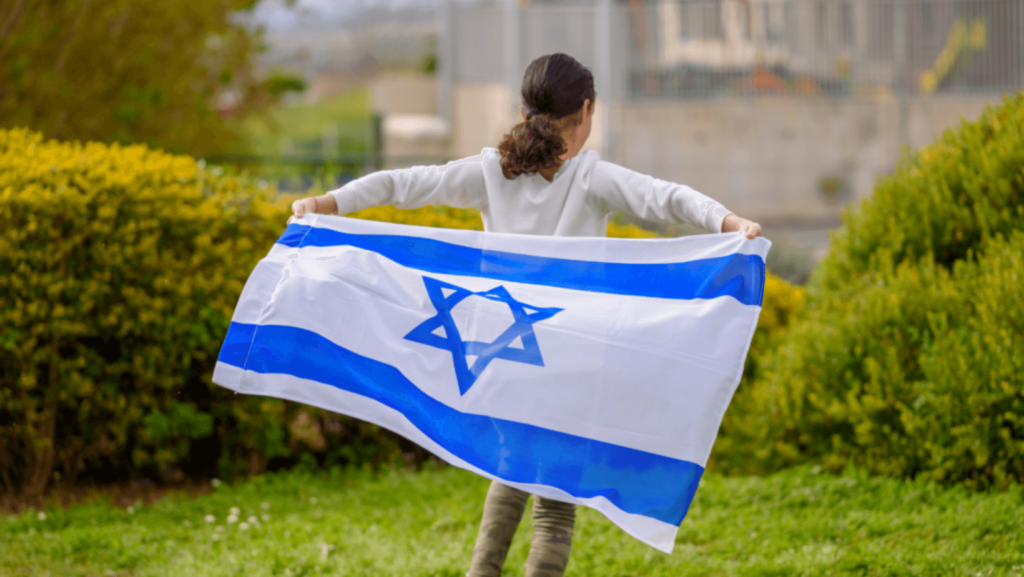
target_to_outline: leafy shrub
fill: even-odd
[[[133,461],[137,464],[145,464],[151,462],[164,467],[176,464],[189,450],[191,441],[205,438],[213,435],[213,419],[211,415],[197,410],[193,405],[171,400],[163,412],[154,409],[140,418],[141,429],[139,442],[133,455]]]
[[[140,3],[133,0],[105,0],[100,6],[81,1],[38,0],[10,5],[4,2],[2,10],[4,49],[0,51],[0,70],[4,80],[0,88],[0,128],[28,126],[53,138],[148,144],[170,150],[207,154],[238,144],[237,119],[246,117],[277,100],[286,91],[303,89],[302,81],[277,73],[261,81],[253,71],[253,61],[262,44],[258,32],[243,25],[237,16],[255,4],[249,0],[176,0]]]
[[[174,432],[191,427],[194,435],[209,431],[211,406],[227,397],[209,386],[208,376],[247,273],[274,241],[285,216],[283,210],[243,180],[199,169],[193,158],[171,155],[137,146],[44,142],[40,134],[17,129],[0,133],[0,351],[0,477],[2,485],[37,493],[50,481],[55,468],[66,477],[84,469],[163,466],[183,460],[190,444]],[[245,423],[214,412],[221,428],[231,428],[246,437]]]
[[[982,243],[983,258],[956,263],[954,273],[955,287],[965,302],[954,310],[937,312],[930,320],[933,340],[924,347],[918,360],[923,376],[922,390],[902,419],[909,434],[921,441],[916,457],[926,477],[942,481],[964,481],[970,486],[1005,486],[1011,481],[1019,483],[1024,479],[1024,310],[1024,285],[1024,231],[1014,231],[1007,240],[998,238]]]
[[[811,251],[789,243],[781,239],[775,239],[771,250],[766,261],[767,270],[791,284],[802,285],[806,284],[817,265],[817,260]]]
[[[769,273],[766,278],[762,310],[759,317],[757,329],[751,347],[751,352],[758,356],[764,354],[771,346],[771,341],[783,334],[803,305],[804,291],[799,286],[795,286]],[[751,375],[753,371],[748,367],[746,373]]]
[[[1021,228],[1021,216],[1024,212],[1024,173],[1021,168],[1024,157],[1024,92],[1012,97],[1007,96],[1003,105],[986,109],[978,120],[947,131],[935,142],[904,158],[893,175],[880,181],[871,197],[857,211],[849,210],[843,215],[843,226],[833,235],[829,254],[819,265],[814,285],[824,291],[842,290],[847,283],[868,272],[927,257],[947,268],[964,258],[986,238]]]
[[[1024,482],[1024,430],[1020,418],[1024,404],[1024,325],[1021,314],[1024,238],[1020,232],[1024,204],[1024,94],[985,111],[979,120],[946,132],[938,142],[903,160],[895,175],[883,181],[857,213],[849,210],[828,254],[811,280],[805,312],[762,360],[761,374],[748,391],[747,407],[729,463],[743,462],[744,471],[764,471],[815,459],[836,470],[851,464],[888,475],[921,478],[982,488]]]
[[[761,408],[761,399],[750,391],[759,375],[763,359],[770,354],[803,307],[804,290],[770,273],[766,277],[762,309],[745,363],[743,378],[723,419],[708,467],[720,471],[744,471],[749,469],[749,443],[760,431],[756,414]]]

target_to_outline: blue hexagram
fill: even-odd
[[[532,307],[518,301],[502,286],[480,292],[474,292],[424,275],[423,280],[430,299],[438,314],[423,322],[406,335],[405,339],[451,352],[460,392],[462,396],[471,388],[479,376],[494,359],[500,359],[544,367],[544,363],[533,327],[534,323],[550,318],[565,309]],[[471,296],[477,296],[508,304],[515,322],[493,342],[463,341],[450,312],[458,303]],[[509,345],[520,337],[524,348],[513,348]],[[476,355],[477,357],[471,368],[467,362],[466,355]],[[444,327],[445,337],[432,333],[439,327]],[[452,291],[446,297],[443,288]]]

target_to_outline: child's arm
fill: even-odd
[[[713,232],[744,232],[749,239],[761,235],[760,225],[739,217],[714,200],[688,186],[662,180],[627,169],[609,162],[600,161],[595,164],[591,177],[590,192],[593,199],[601,204],[601,208],[608,213],[614,210],[625,212],[649,220],[672,223],[687,223],[702,227]]]
[[[477,156],[454,161],[442,166],[424,166],[375,172],[355,180],[322,196],[304,198],[293,202],[293,213],[296,218],[308,213],[331,214],[347,214],[375,206],[392,205],[402,209],[416,208],[433,204],[450,206],[458,208],[480,207],[487,203],[481,157]]]

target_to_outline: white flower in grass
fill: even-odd
[[[259,506],[264,510],[269,510],[270,506],[269,503],[265,502],[264,502]]]
[[[215,534],[214,536],[213,534],[213,540],[216,541],[220,539],[220,535]]]
[[[233,514],[227,517],[227,522],[228,524],[232,524],[238,521],[238,519],[237,515]]]
[[[209,514],[204,517],[204,521],[207,523],[214,523],[216,519],[215,520],[215,516]]]
[[[239,515],[240,511],[241,510],[237,507],[231,507],[229,511],[231,515],[235,515],[235,516]]]
[[[135,510],[133,506],[129,506],[126,510],[128,514],[132,514],[136,511]]]
[[[309,502],[312,504],[316,504],[318,501],[319,500],[315,497],[310,497]]]
[[[239,524],[239,530],[240,530],[244,531],[249,529],[249,524],[245,522],[243,522]]]
[[[221,532],[225,531],[224,530],[224,526],[219,525],[216,527],[216,531]]]
[[[47,517],[46,513],[44,512],[39,512],[37,516],[37,518],[41,521],[45,521]]]
[[[249,516],[247,520],[250,525],[256,525],[259,523],[259,519],[255,516]]]
[[[187,520],[184,520],[183,523],[185,527],[191,527],[192,525],[191,521]]]
[[[261,517],[263,522],[267,522],[270,520],[270,516],[267,514],[262,514]]]
[[[221,481],[217,478],[213,478],[210,483],[215,488],[220,486],[221,485]]]

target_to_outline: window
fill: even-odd
[[[767,39],[770,44],[782,44],[785,38],[786,28],[786,15],[784,7],[776,2],[772,2],[765,5],[766,15],[765,19],[767,32]],[[785,4],[785,8],[790,8],[789,4]]]
[[[827,47],[827,33],[828,29],[827,12],[827,8],[824,2],[820,1],[815,3],[814,35],[816,40],[815,45],[818,50],[825,50]]]
[[[854,43],[854,19],[853,8],[850,2],[847,0],[840,3],[840,42],[842,47],[847,48],[852,47]]]
[[[888,60],[894,57],[894,6],[892,0],[882,2],[873,2],[868,5],[869,41],[867,46],[869,57],[876,60]]]
[[[720,2],[716,1],[702,3],[699,5],[702,10],[702,37],[708,39],[717,39],[724,37],[722,21],[722,11]]]
[[[794,53],[798,53],[800,49],[799,38],[799,32],[801,29],[799,25],[796,8],[792,2],[788,2],[784,4],[784,9],[785,29],[790,33],[787,35],[790,50]]]
[[[679,3],[680,29],[684,37],[691,39],[715,39],[723,37],[723,29],[721,19],[721,6],[718,0],[696,2],[682,0]]]
[[[753,36],[751,7],[749,3],[742,3],[738,6],[739,14],[740,34],[743,40],[750,40]]]

